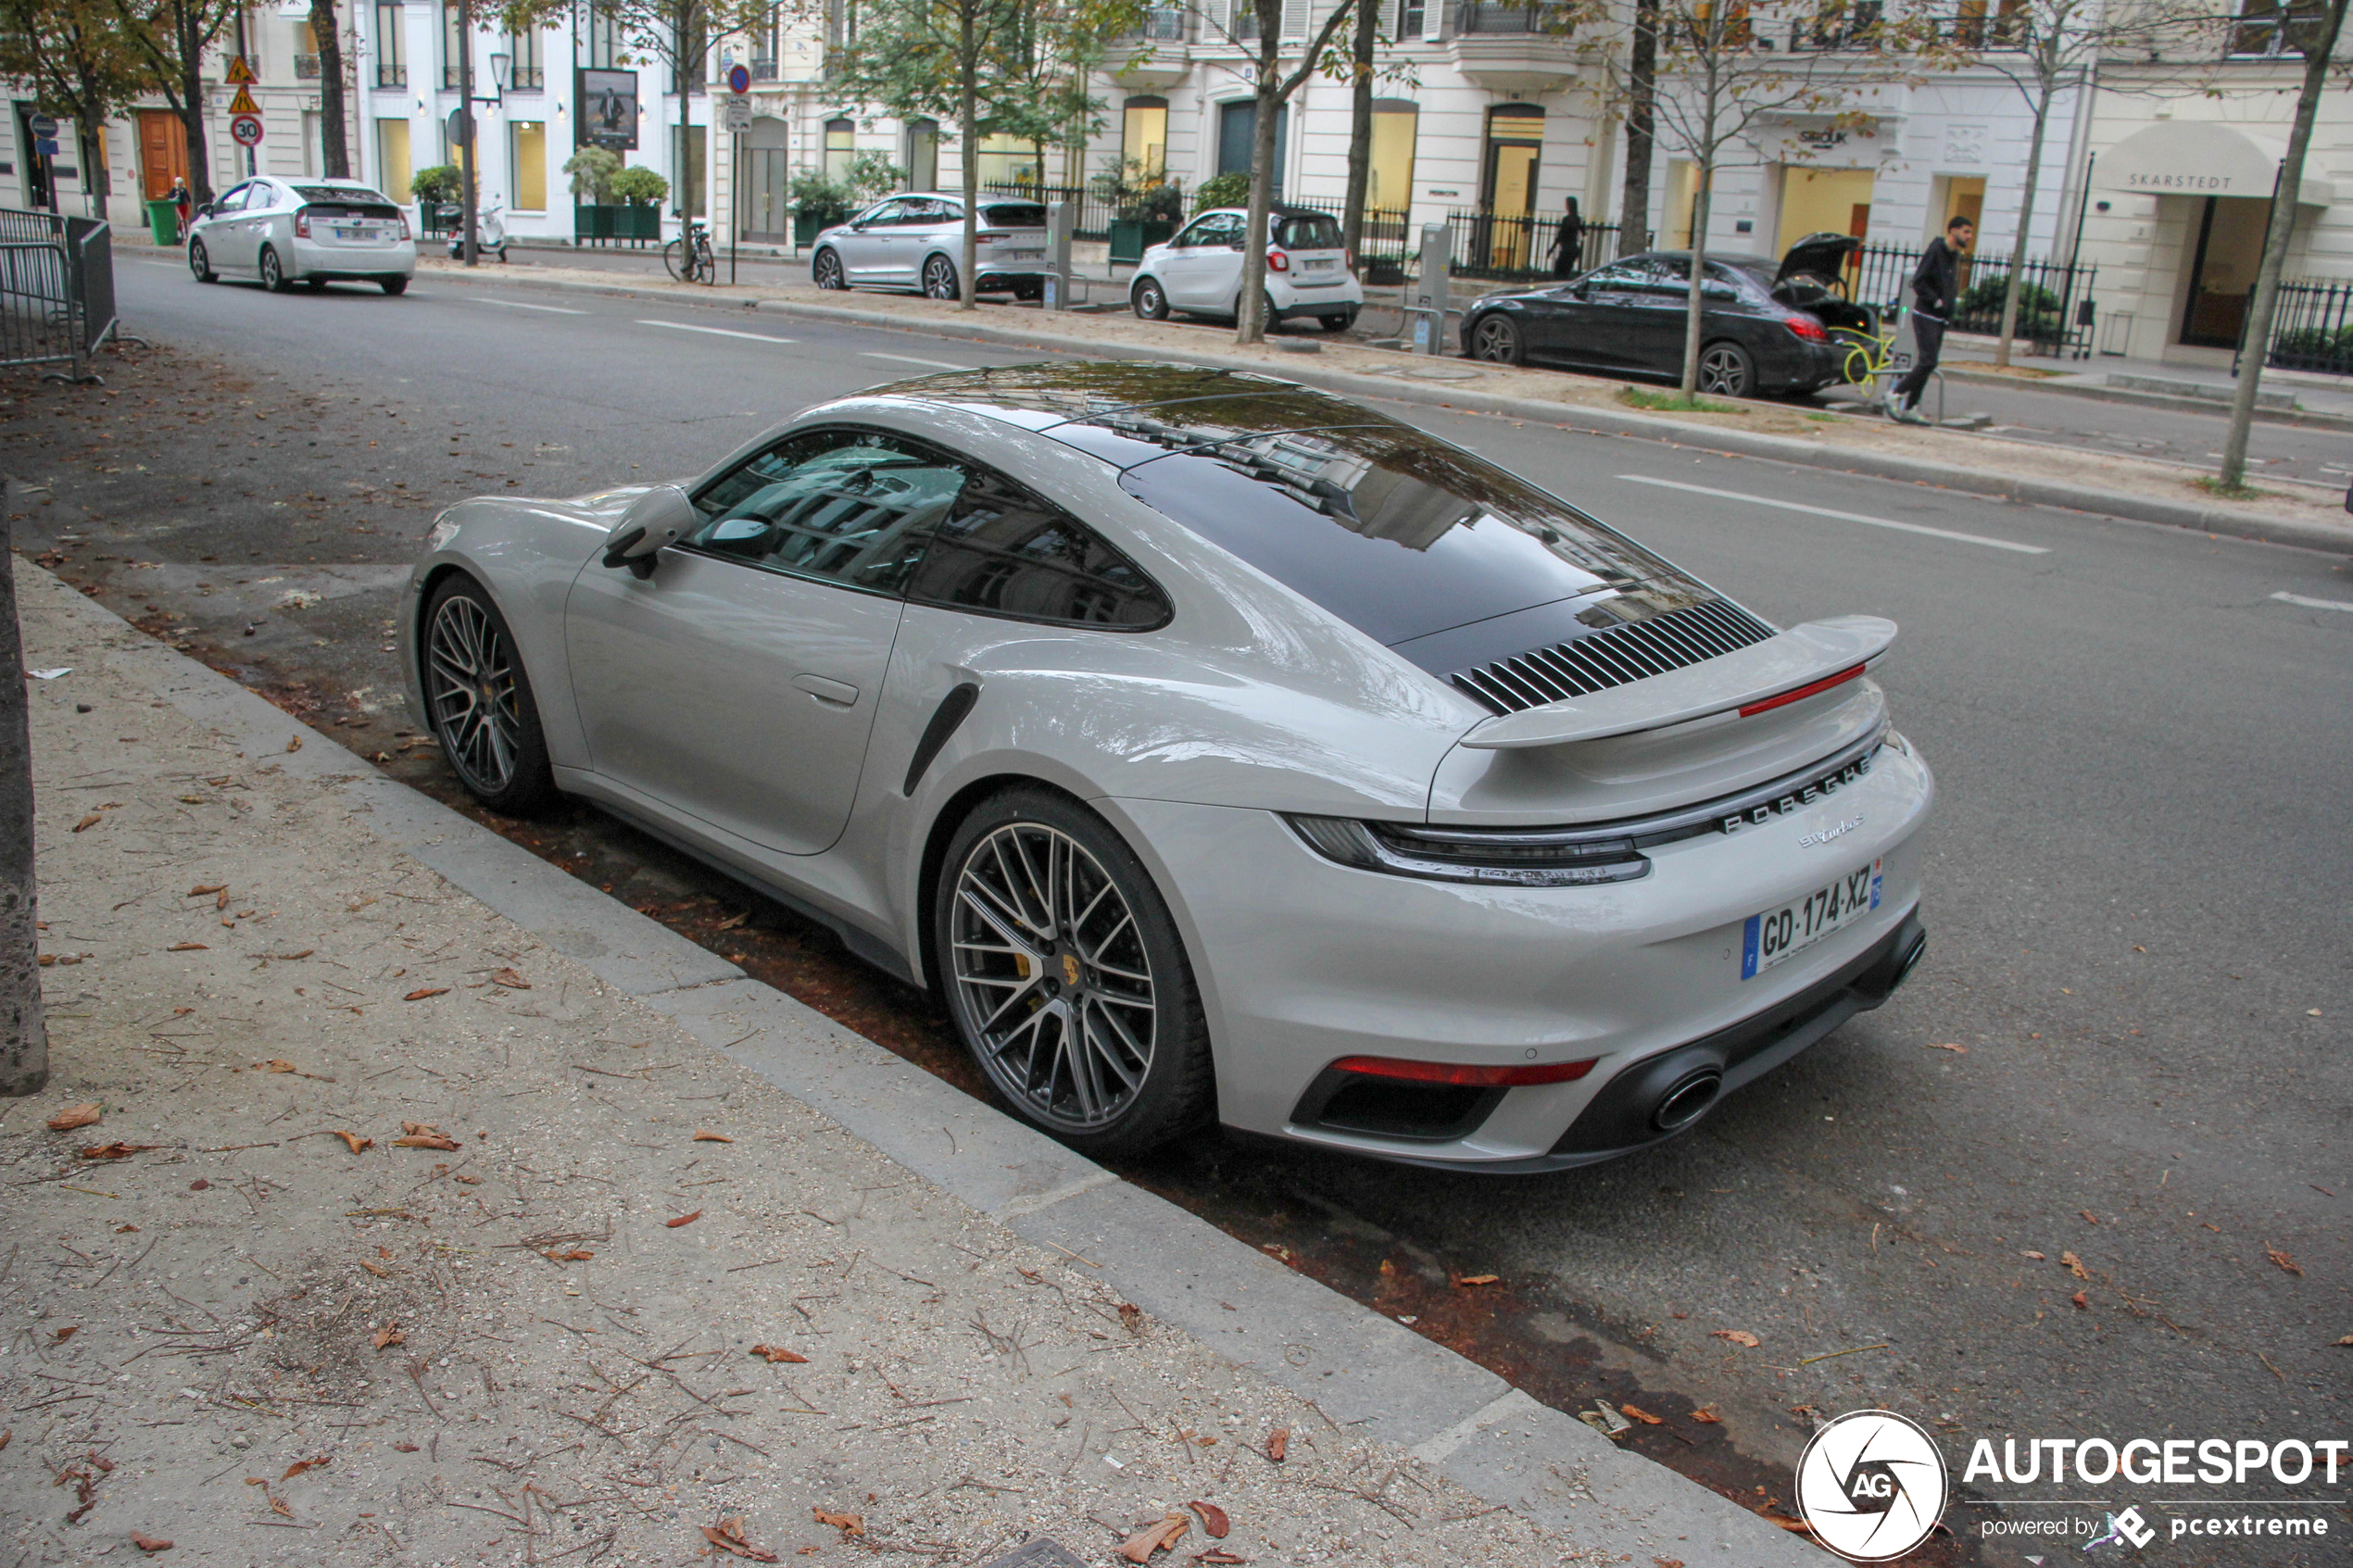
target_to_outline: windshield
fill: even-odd
[[[1044,205],[1033,203],[1001,202],[985,206],[982,209],[982,221],[990,227],[1012,228],[1043,228],[1048,220]]]
[[[1332,217],[1319,213],[1295,216],[1278,215],[1274,222],[1273,238],[1275,245],[1287,250],[1323,250],[1342,248],[1342,238],[1339,224]]]

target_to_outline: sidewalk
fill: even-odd
[[[1992,367],[1994,338],[1957,333],[1946,339],[1943,365],[1950,381],[1981,385],[2010,384],[2022,379],[2035,390],[2087,396],[2104,400],[2226,415],[2237,383],[2228,369],[2099,354],[2083,360],[2032,357],[2020,345],[2007,373]],[[2267,369],[2259,390],[2257,418],[2353,428],[2353,378]]]
[[[19,561],[27,666],[70,672],[31,683],[53,1080],[44,1094],[0,1107],[0,1156],[15,1173],[0,1286],[14,1329],[0,1351],[0,1484],[9,1543],[33,1563],[132,1559],[170,1540],[172,1562],[399,1563],[919,1559],[975,1568],[1043,1534],[1090,1565],[1144,1560],[1139,1533],[1166,1524],[1164,1562],[1461,1565],[1592,1562],[1761,1568],[1824,1562],[1810,1546],[1025,1129],[493,834],[376,773],[340,747]]]
[[[1126,312],[1051,314],[1000,305],[973,310],[910,295],[824,293],[808,286],[744,282],[707,287],[574,267],[465,268],[435,257],[420,262],[420,278],[463,287],[536,285],[664,298],[739,311],[745,307],[1036,348],[1116,356],[1139,355],[1259,371],[1362,397],[1391,398],[1854,472],[2138,521],[2338,551],[2353,551],[2353,521],[2343,509],[2343,491],[2279,482],[2252,500],[2228,501],[2199,488],[2178,468],[2117,455],[1997,440],[1767,401],[1739,401],[1729,413],[1667,413],[1637,409],[1621,383],[1569,373],[1422,357],[1291,332],[1242,347],[1227,329],[1139,320]]]

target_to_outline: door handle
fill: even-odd
[[[845,708],[853,707],[859,696],[859,688],[849,684],[810,673],[800,673],[792,677],[790,684],[795,687],[831,706]]]

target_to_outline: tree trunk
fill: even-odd
[[[1237,344],[1263,343],[1268,325],[1264,313],[1265,258],[1275,169],[1277,117],[1282,107],[1279,58],[1282,0],[1256,0],[1260,29],[1249,212],[1244,245],[1244,264],[1237,307]]]
[[[473,39],[472,0],[459,0],[459,107],[464,132],[459,144],[461,249],[462,264],[471,269],[478,264],[476,228],[478,213],[477,169],[478,139],[472,107],[472,54]]]
[[[202,27],[200,13],[191,8],[191,0],[182,0],[170,7],[180,79],[178,110],[182,123],[192,198],[198,208],[213,198],[206,145],[205,89],[202,73],[204,52],[212,41]]]
[[[2308,24],[2312,33],[2304,43],[2306,67],[2291,135],[2277,178],[2265,245],[2241,344],[2235,391],[2219,479],[2223,489],[2235,490],[2243,484],[2252,417],[2276,313],[2280,279],[2291,239],[2303,171],[2321,97],[2326,85],[2330,61],[2347,17],[2349,0],[2335,0]]]
[[[331,180],[350,178],[346,111],[344,65],[334,0],[311,0],[310,22],[320,59],[322,174]]]
[[[1696,397],[1699,354],[1702,347],[1705,245],[1706,228],[1712,207],[1713,153],[1700,161],[1696,175],[1697,188],[1693,207],[1685,341],[1680,389],[1686,401]]]
[[[1655,87],[1659,0],[1637,0],[1628,69],[1629,100],[1625,114],[1627,153],[1619,211],[1620,231],[1618,255],[1627,257],[1650,247],[1648,220],[1652,159],[1655,142]]]
[[[1344,246],[1353,263],[1361,257],[1365,207],[1368,197],[1373,122],[1374,68],[1378,16],[1374,5],[1367,3],[1358,6],[1353,49],[1352,113],[1342,228]]]
[[[1994,365],[2006,368],[2011,363],[2012,345],[2021,295],[2030,225],[2037,195],[2040,163],[2056,82],[2046,76],[2042,83],[2035,105],[2023,189],[2005,289],[2003,308]]]
[[[37,960],[37,895],[32,783],[28,725],[28,700],[7,526],[0,521],[0,668],[15,674],[0,684],[0,1096],[19,1097],[39,1092],[48,1080],[47,1045]]]
[[[960,131],[963,138],[962,183],[963,216],[962,259],[958,280],[960,310],[976,309],[977,218],[978,190],[977,165],[979,137],[977,31],[974,0],[965,0],[960,6]]]

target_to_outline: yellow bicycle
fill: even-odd
[[[1897,329],[1893,323],[1894,312],[1885,319],[1890,322],[1878,333],[1868,332],[1850,328],[1831,328],[1832,338],[1851,345],[1843,362],[1843,376],[1847,384],[1872,387],[1880,376],[1893,373],[1897,368],[1893,350]]]

